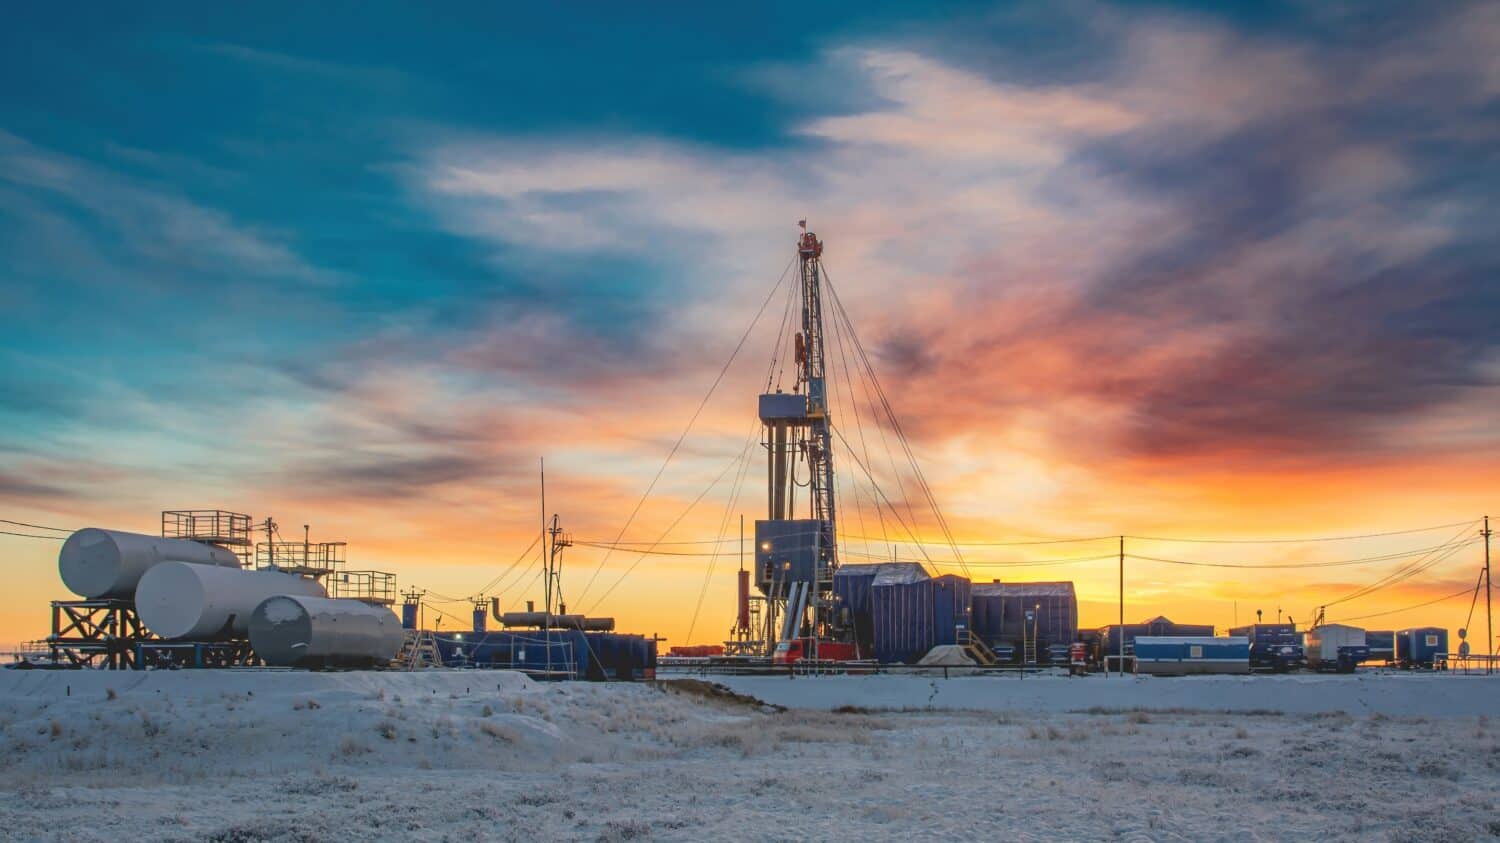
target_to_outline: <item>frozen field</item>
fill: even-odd
[[[848,839],[967,838],[1021,840],[1474,840],[1500,838],[1500,681],[1461,676],[1104,680],[881,677],[726,680],[736,691],[791,708],[781,712],[699,686],[536,684],[514,674],[489,672],[308,674],[279,672],[65,673],[0,671],[0,723],[6,747],[0,767],[0,825],[7,839],[109,840]]]

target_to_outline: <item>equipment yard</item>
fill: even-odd
[[[687,839],[892,838],[1236,840],[1472,840],[1499,834],[1500,680],[1478,676],[1417,675],[1084,679],[1053,677],[735,677],[643,683],[538,683],[510,671],[308,672],[240,671],[7,671],[0,674],[0,717],[6,748],[0,775],[0,820],[11,839],[122,840],[474,839],[477,821],[490,839]]]

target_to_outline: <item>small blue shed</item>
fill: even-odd
[[[1448,633],[1446,629],[1433,627],[1421,627],[1401,630],[1396,633],[1396,661],[1403,668],[1434,668],[1445,660],[1448,653]]]

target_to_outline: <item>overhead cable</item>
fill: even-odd
[[[624,536],[681,446],[762,316],[776,292],[784,282],[796,257],[787,265],[776,283],[769,292],[727,359],[710,385],[706,393],[649,484],[637,502],[616,537],[617,542]],[[588,593],[613,551],[606,551],[577,599],[581,603]]]

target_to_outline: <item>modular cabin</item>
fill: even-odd
[[[1135,672],[1139,674],[1167,676],[1179,676],[1193,674],[1246,674],[1250,673],[1249,652],[1249,639],[1239,636],[1218,637],[1204,636],[1140,636],[1135,639]]]

